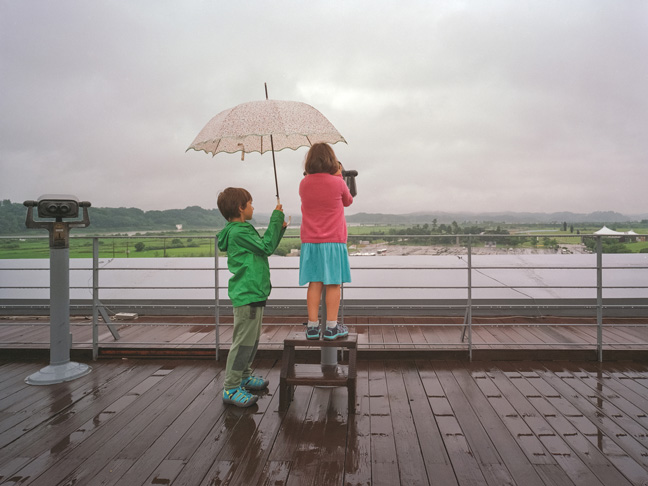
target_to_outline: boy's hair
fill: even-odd
[[[252,200],[252,196],[246,189],[240,188],[229,187],[219,193],[217,200],[217,206],[223,217],[229,221],[240,216],[241,212],[241,208],[246,206],[248,202]]]
[[[306,157],[305,168],[306,174],[323,173],[327,173],[334,175],[339,169],[340,165],[332,148],[327,143],[316,143],[311,146]]]

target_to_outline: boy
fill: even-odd
[[[285,231],[287,225],[284,221],[282,206],[278,204],[271,216],[267,229],[262,237],[248,221],[252,218],[254,210],[250,193],[246,189],[229,187],[218,195],[217,203],[219,210],[228,223],[218,236],[218,249],[228,253],[228,268],[232,274],[228,286],[228,294],[233,305],[234,319],[234,328],[231,348],[227,359],[223,398],[224,403],[244,407],[250,406],[257,402],[258,396],[250,394],[248,390],[262,390],[268,386],[268,381],[261,377],[253,376],[251,366],[257,350],[261,329],[264,307],[271,288],[268,258],[276,249]]]

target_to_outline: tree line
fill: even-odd
[[[467,244],[468,238],[464,236],[460,237],[454,235],[492,235],[491,242],[503,245],[516,246],[525,242],[527,238],[518,238],[508,237],[509,231],[498,226],[494,229],[489,229],[479,225],[467,225],[462,227],[455,220],[450,224],[439,224],[435,218],[430,225],[428,222],[422,225],[418,224],[404,228],[392,228],[387,231],[372,231],[369,235],[383,236],[407,236],[406,241],[400,241],[399,244],[418,245],[443,244],[453,244],[459,239],[459,243],[463,244]],[[435,238],[425,238],[425,236],[435,236]],[[391,243],[397,243],[397,239],[393,239]]]
[[[143,211],[137,208],[89,208],[90,226],[88,231],[97,232],[113,232],[159,230],[176,230],[176,225],[182,225],[183,230],[203,230],[223,228],[227,222],[217,209],[204,209],[198,206],[191,206],[184,209],[160,210]],[[0,206],[0,235],[22,235],[31,230],[26,229],[25,222],[27,209],[22,203],[13,203],[5,198]]]

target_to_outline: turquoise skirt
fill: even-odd
[[[302,243],[301,247],[300,258],[299,285],[304,285],[310,282],[322,282],[326,285],[337,285],[344,283],[351,282],[350,268],[347,247],[345,243]]]

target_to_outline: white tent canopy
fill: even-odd
[[[627,232],[618,232],[610,229],[605,226],[604,226],[599,230],[597,231],[593,234],[602,235],[615,235],[620,236],[633,235],[637,235],[637,233],[632,230],[631,230]]]

